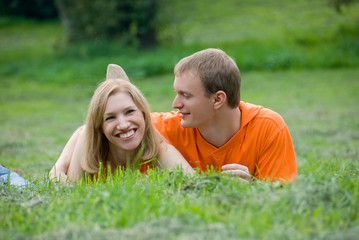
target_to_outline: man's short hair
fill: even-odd
[[[227,102],[230,108],[237,108],[240,100],[240,89],[241,81],[240,72],[234,60],[223,51],[219,49],[210,48],[195,53],[180,60],[175,67],[174,72],[175,75],[179,75],[187,71],[192,71],[198,74],[201,80],[205,90],[205,95],[208,97],[220,90],[224,91],[227,96]]]

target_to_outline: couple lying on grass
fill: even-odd
[[[174,88],[177,93],[172,106],[179,111],[168,113],[150,113],[146,100],[137,88],[130,83],[124,71],[118,66],[109,65],[106,79],[95,92],[90,105],[86,124],[75,132],[66,145],[60,157],[50,173],[50,178],[76,181],[86,172],[96,177],[101,163],[113,170],[119,167],[127,167],[129,162],[133,165],[139,155],[140,169],[144,173],[150,166],[159,166],[166,169],[181,167],[185,172],[192,174],[196,168],[203,172],[212,166],[217,171],[235,176],[244,181],[253,179],[288,182],[294,179],[297,173],[295,154],[291,138],[287,127],[280,115],[266,108],[240,101],[240,91],[241,79],[239,70],[234,60],[220,49],[206,49],[184,58],[177,64],[174,70],[175,75]],[[157,161],[149,163],[150,159],[157,159]]]
[[[107,73],[107,80],[102,83],[96,91],[90,105],[86,124],[75,132],[69,141],[59,159],[50,173],[51,178],[62,178],[67,177],[71,180],[77,180],[84,171],[93,174],[98,173],[100,162],[112,169],[119,167],[126,167],[126,162],[130,159],[133,164],[135,157],[140,155],[141,171],[145,172],[149,165],[148,160],[158,158],[156,165],[166,169],[180,166],[189,174],[198,169],[204,173],[211,165],[216,171],[236,176],[246,181],[252,179],[290,181],[296,176],[297,171],[295,154],[291,138],[286,125],[280,115],[268,109],[240,101],[240,91],[241,79],[239,70],[234,60],[220,49],[207,49],[184,58],[177,64],[174,70],[175,75],[174,88],[177,93],[172,106],[179,111],[168,113],[150,113],[145,99],[138,89],[129,82],[126,74],[120,67],[110,66]]]

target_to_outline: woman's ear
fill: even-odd
[[[220,90],[215,93],[213,97],[214,97],[214,108],[215,110],[219,109],[226,103],[227,99],[226,93],[224,91]]]

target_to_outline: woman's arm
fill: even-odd
[[[160,143],[160,150],[158,155],[158,159],[160,163],[161,166],[165,169],[173,169],[177,168],[177,165],[181,167],[185,173],[189,174],[193,174],[195,171],[183,157],[177,149],[173,146],[164,141]]]
[[[69,168],[71,161],[73,157],[74,150],[78,141],[79,136],[82,131],[83,127],[81,127],[75,131],[65,146],[60,156],[55,164],[49,173],[50,180],[60,180],[65,182],[67,180],[68,176]]]
[[[84,149],[85,138],[86,136],[84,127],[82,127],[79,132],[79,135],[75,146],[73,152],[70,162],[67,174],[71,182],[72,181],[76,181],[80,180],[83,176],[84,172],[81,166],[81,157],[83,153]]]

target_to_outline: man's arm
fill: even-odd
[[[297,174],[297,170],[296,159],[295,153],[292,141],[287,127],[286,126],[279,131],[270,138],[268,140],[260,155],[255,173],[255,178],[262,180],[277,181],[288,182],[292,181]]]
[[[274,182],[273,181],[289,182],[293,180],[297,173],[296,159],[293,145],[287,126],[278,114],[276,119],[269,118],[256,125],[255,138],[257,143],[254,150],[256,157],[252,160],[255,165],[255,169],[251,170],[252,178],[262,180]],[[230,174],[238,177],[247,181],[251,179],[247,167],[239,164],[230,164],[222,166],[223,173]]]

